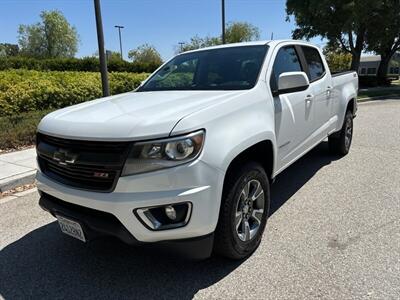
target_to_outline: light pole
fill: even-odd
[[[109,89],[108,80],[107,65],[104,48],[104,39],[101,14],[100,1],[101,0],[94,0],[94,4],[96,21],[97,33],[100,64],[101,73],[102,87],[103,97],[109,96]]]
[[[180,52],[183,52],[183,47],[185,43],[186,42],[180,42],[178,43],[180,46]]]
[[[125,28],[124,27],[124,26],[117,25],[113,26],[118,29],[119,35],[120,51],[121,60],[123,60],[122,45],[121,33],[121,29]]]
[[[225,0],[221,0],[222,10],[222,44],[225,44]]]

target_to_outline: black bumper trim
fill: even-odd
[[[41,193],[39,204],[42,208],[50,213],[54,216],[59,215],[69,218],[78,222],[83,228],[87,240],[91,240],[101,236],[115,236],[127,244],[136,245],[141,243],[130,233],[114,215],[104,212],[66,202],[45,193]]]

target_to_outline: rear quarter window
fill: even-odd
[[[308,75],[310,82],[316,80],[320,78],[325,74],[325,70],[322,59],[317,49],[310,47],[302,46],[302,48],[306,61],[308,68],[309,73]]]

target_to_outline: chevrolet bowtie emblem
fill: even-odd
[[[59,149],[53,153],[53,160],[58,162],[59,164],[64,165],[70,164],[74,164],[76,160],[78,155],[70,152],[68,150],[64,149]]]

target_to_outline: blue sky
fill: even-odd
[[[194,35],[204,36],[208,35],[215,36],[220,35],[221,21],[221,7],[220,0],[101,0],[103,24],[106,48],[110,50],[119,51],[119,44],[117,30],[113,25],[121,25],[125,26],[122,32],[123,52],[126,59],[128,50],[144,43],[148,43],[154,45],[165,60],[174,54],[174,49],[180,41],[187,41]],[[63,13],[69,22],[77,28],[80,38],[78,57],[92,55],[97,49],[97,39],[93,4],[93,0],[0,0],[0,42],[17,43],[17,29],[19,24],[31,24],[39,21],[39,15],[42,10],[49,10],[58,9]],[[273,31],[275,40],[289,38],[295,26],[294,21],[286,22],[285,5],[285,0],[226,0],[226,21],[248,21],[261,29],[261,39],[269,39]],[[319,38],[313,40],[318,44],[323,44]]]

